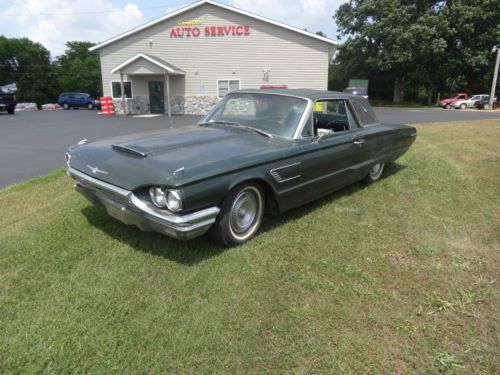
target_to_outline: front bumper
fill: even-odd
[[[75,189],[86,197],[92,204],[105,207],[109,215],[128,225],[134,225],[144,231],[155,231],[182,240],[188,240],[205,234],[215,221],[220,209],[216,206],[185,215],[177,215],[158,208],[152,204],[140,199],[132,192],[94,178],[75,169],[70,167],[66,173],[76,181]]]

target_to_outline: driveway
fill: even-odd
[[[20,112],[12,116],[0,113],[0,188],[12,184],[17,183],[36,176],[45,174],[64,165],[64,151],[70,145],[76,144],[80,140],[85,138],[92,140],[144,131],[161,129],[170,126],[167,118],[163,116],[150,118],[125,117],[119,116],[108,117],[97,115],[96,111],[81,110],[51,111]],[[444,110],[437,108],[414,109],[394,108],[374,108],[381,121],[397,123],[412,123],[435,122],[480,119],[491,118],[500,120],[500,112]],[[179,116],[173,118],[173,126],[178,127],[196,123],[200,120],[201,116]]]

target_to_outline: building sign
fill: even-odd
[[[189,38],[193,37],[196,38],[201,36],[206,37],[242,36],[250,36],[250,25],[232,25],[210,26],[202,27],[202,20],[194,20],[188,21],[180,20],[177,27],[172,28],[170,31],[170,38],[182,38],[186,37]]]

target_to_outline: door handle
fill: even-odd
[[[357,146],[360,147],[365,143],[365,140],[363,139],[357,139],[352,142]]]

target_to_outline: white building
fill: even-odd
[[[278,22],[210,0],[201,0],[94,46],[89,50],[98,52],[100,56],[104,95],[113,97],[118,112],[125,110],[127,114],[150,113],[169,113],[168,108],[175,114],[204,114],[226,93],[243,88],[259,88],[263,86],[285,86],[293,88],[327,89],[329,64],[338,45],[336,41]]]

